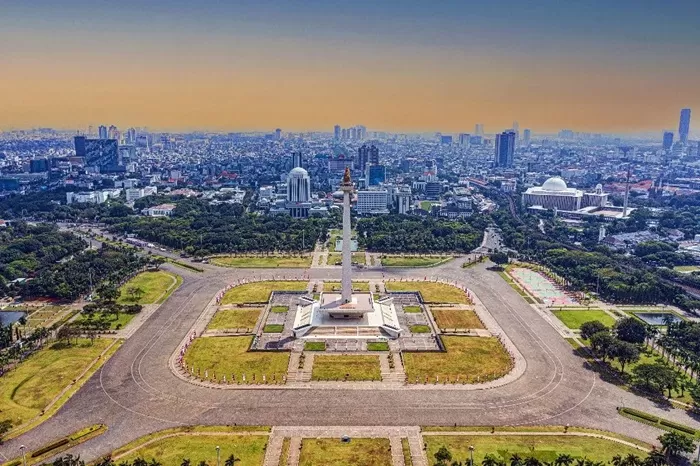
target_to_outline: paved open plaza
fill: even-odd
[[[117,352],[55,415],[34,429],[0,446],[0,454],[5,458],[17,457],[20,445],[25,445],[30,451],[91,424],[104,423],[108,430],[69,452],[78,453],[86,460],[93,459],[148,433],[179,426],[198,425],[339,426],[394,426],[403,428],[432,425],[571,425],[609,430],[651,442],[660,434],[659,430],[616,415],[616,407],[632,407],[695,427],[700,424],[683,411],[661,406],[602,381],[583,359],[574,355],[570,346],[552,324],[534,306],[529,304],[501,277],[481,264],[464,269],[457,260],[429,269],[354,270],[353,280],[388,282],[392,280],[433,279],[457,284],[472,291],[485,312],[486,328],[498,328],[522,357],[522,370],[513,370],[517,377],[504,377],[505,383],[483,389],[455,390],[441,384],[381,384],[376,387],[355,386],[347,382],[327,382],[287,384],[274,387],[242,386],[230,389],[193,383],[173,372],[171,362],[179,347],[215,301],[220,291],[243,279],[268,280],[297,279],[309,282],[340,280],[340,270],[323,268],[281,270],[225,269],[207,265],[201,274],[167,265],[163,267],[183,276],[183,285],[129,336]],[[404,312],[403,307],[415,304],[396,301],[402,327],[422,323],[421,317]],[[397,350],[430,346],[422,335],[411,335]],[[339,338],[336,350],[355,351],[347,341]],[[201,324],[206,327],[211,315]]]

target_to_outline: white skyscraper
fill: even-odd
[[[290,171],[287,182],[287,207],[292,217],[297,218],[303,218],[308,216],[310,205],[311,193],[310,178],[307,171],[299,166]]]

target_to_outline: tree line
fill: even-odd
[[[369,251],[422,253],[435,252],[468,252],[479,246],[483,238],[483,232],[488,224],[488,219],[483,216],[477,215],[465,221],[453,221],[404,215],[383,215],[371,217],[362,218],[357,221],[358,244]]]

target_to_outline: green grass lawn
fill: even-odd
[[[408,305],[410,306],[403,306],[403,309],[405,313],[420,313],[422,312],[422,308],[419,306],[412,306]]]
[[[357,355],[359,356],[336,356],[316,355],[314,359],[312,374],[312,380],[349,380],[353,381],[374,380],[381,380],[379,360],[378,356]]]
[[[263,281],[240,285],[233,288],[226,292],[221,301],[221,305],[252,303],[268,303],[272,291],[306,291],[308,283],[304,281]]]
[[[430,309],[437,324],[440,329],[483,329],[484,327],[475,312],[470,310],[459,310],[446,308],[444,309]]]
[[[323,438],[319,439],[303,439],[301,448],[299,466],[392,466],[390,443],[389,439],[383,438],[353,438],[349,443],[342,443],[340,439],[330,438]]]
[[[508,462],[513,454],[518,453],[523,459],[532,455],[543,462],[553,462],[558,453],[564,453],[579,458],[585,457],[593,461],[609,462],[615,455],[625,456],[630,453],[640,457],[646,456],[642,451],[616,442],[590,437],[576,437],[563,434],[559,436],[519,436],[515,435],[461,436],[424,436],[427,447],[427,454],[429,462],[434,462],[435,454],[441,446],[447,447],[453,456],[453,460],[462,461],[469,460],[469,446],[474,446],[474,460],[476,464],[480,464],[486,455],[490,454]]]
[[[433,204],[431,201],[421,201],[420,204],[420,208],[427,211],[430,211]]]
[[[233,337],[220,337],[196,338],[185,354],[185,361],[189,367],[194,367],[197,375],[197,369],[201,369],[200,377],[204,377],[204,371],[208,369],[210,378],[215,373],[219,379],[226,374],[228,382],[232,379],[230,375],[235,374],[237,382],[241,382],[242,375],[246,374],[246,383],[252,383],[252,375],[256,375],[256,383],[262,383],[262,375],[266,375],[269,383],[274,373],[278,383],[282,380],[282,376],[287,372],[289,357],[289,352],[267,352],[263,351],[247,352],[253,337],[243,336],[235,336]]]
[[[103,317],[109,324],[109,330],[117,330],[125,327],[137,314],[132,314],[121,312],[118,316],[115,314],[104,314],[100,312],[96,312],[92,314],[92,319],[95,321],[99,320]],[[77,319],[77,324],[82,324],[87,321],[86,314],[81,314]]]
[[[311,255],[306,256],[223,256],[211,258],[210,262],[215,265],[226,267],[245,268],[305,268],[310,267],[312,259]]]
[[[441,283],[413,281],[405,282],[398,282],[392,281],[385,284],[387,291],[420,291],[424,301],[431,303],[443,303],[470,304],[469,300],[465,292],[458,288],[447,284]]]
[[[415,383],[417,376],[420,383],[424,383],[426,375],[433,383],[438,375],[441,381],[448,377],[453,382],[458,375],[461,382],[473,383],[496,379],[508,373],[512,367],[510,356],[500,343],[497,338],[465,337],[458,336],[444,336],[442,340],[447,349],[447,353],[429,352],[407,352],[403,354],[406,373],[410,383]]]
[[[369,293],[369,282],[352,281],[352,285],[353,291]],[[324,282],[324,292],[341,292],[341,282]]]
[[[180,276],[164,271],[160,270],[142,272],[131,279],[120,288],[120,296],[117,301],[118,304],[143,304],[141,305],[162,303],[173,291],[179,287],[183,280]],[[129,294],[129,289],[133,288],[141,290],[142,294],[139,296]]]
[[[284,325],[282,324],[268,324],[264,326],[263,331],[265,333],[282,333],[284,329]]]
[[[80,339],[77,344],[68,347],[63,343],[55,343],[38,351],[17,366],[17,368],[0,377],[0,420],[10,419],[15,427],[38,415],[62,390],[70,385],[88,366],[103,351],[114,341],[110,339],[96,339],[92,345],[88,339]]]
[[[328,254],[327,265],[333,266],[338,265],[342,265],[342,254],[340,253],[330,253]]]
[[[451,256],[430,256],[426,257],[412,256],[381,256],[381,262],[383,266],[392,267],[425,267],[437,264],[451,258]]]
[[[368,342],[367,345],[367,350],[370,351],[389,351],[389,344],[386,342]]]
[[[220,447],[220,461],[222,465],[231,454],[242,461],[236,465],[262,465],[268,436],[255,436],[227,435],[223,433],[219,435],[189,435],[185,434],[161,439],[140,448],[125,456],[119,457],[117,463],[125,461],[133,462],[135,458],[142,458],[149,462],[154,458],[165,466],[180,466],[184,458],[190,459],[192,466],[204,461],[209,465],[215,465],[217,460],[216,446]]]
[[[431,332],[431,328],[427,325],[411,325],[410,328],[411,333],[429,333]]]
[[[207,327],[207,329],[217,329],[254,328],[262,310],[260,309],[226,309],[217,311]]]
[[[304,345],[304,350],[307,351],[325,351],[326,347],[326,343],[322,341],[316,341],[318,342],[311,341],[307,341]]]
[[[289,308],[288,306],[272,306],[270,310],[273,313],[284,313],[288,312]]]
[[[364,252],[353,252],[351,258],[351,262],[357,264],[365,265],[366,263],[366,257]]]
[[[557,318],[563,322],[569,329],[580,329],[582,324],[596,319],[608,327],[612,327],[615,323],[615,319],[602,310],[558,310],[553,312]]]

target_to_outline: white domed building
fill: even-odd
[[[522,201],[525,206],[538,206],[545,209],[554,209],[566,211],[573,211],[582,209],[583,191],[568,187],[565,181],[560,177],[551,177],[544,182],[542,186],[538,187],[537,186],[528,188],[523,194]]]
[[[309,216],[309,210],[311,207],[311,185],[310,178],[307,171],[300,167],[296,167],[289,172],[287,183],[287,201],[286,206],[291,216],[295,218],[304,218]]]

